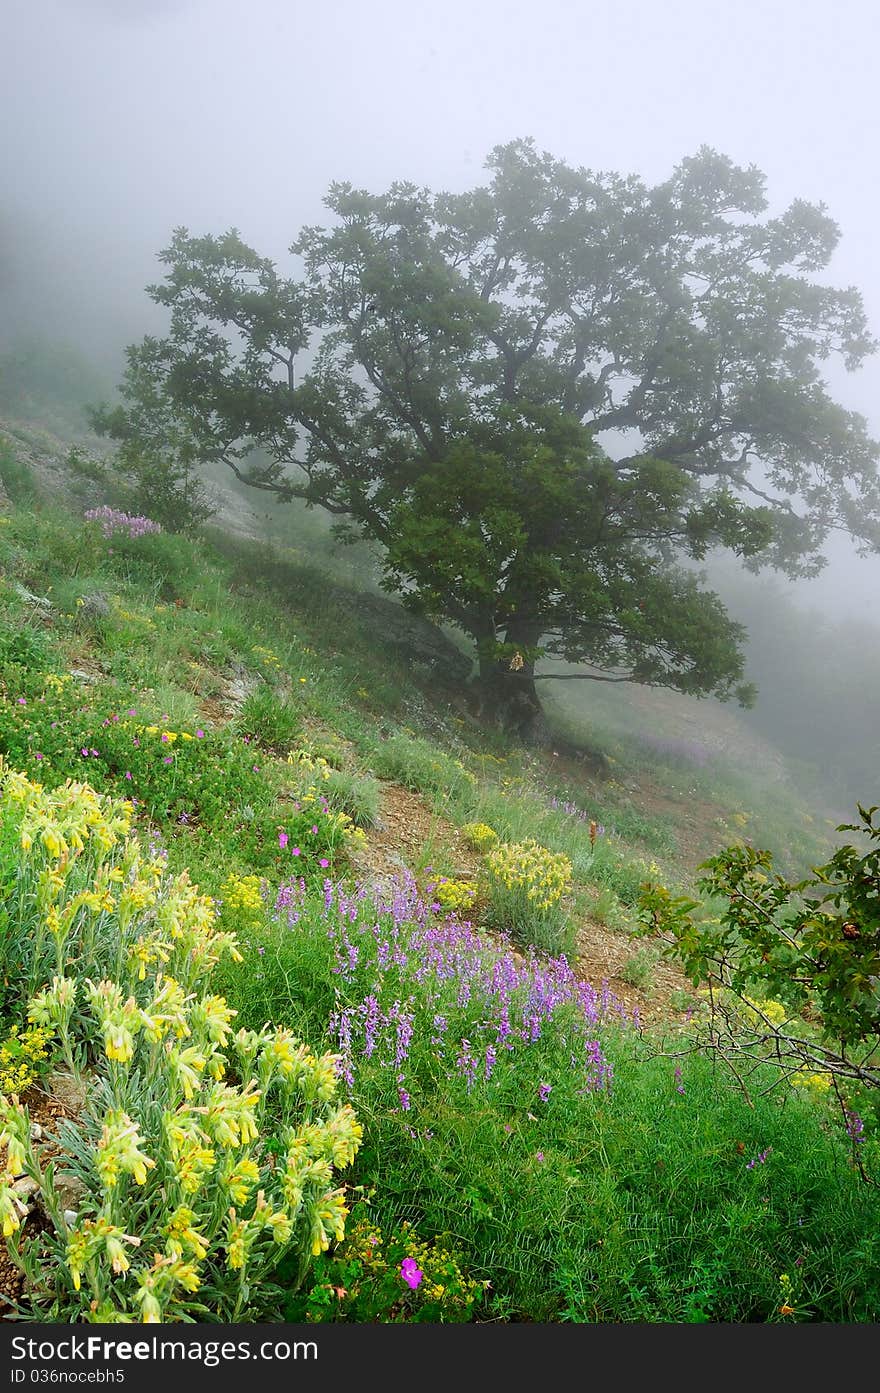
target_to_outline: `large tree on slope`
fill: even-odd
[[[811,278],[829,262],[839,231],[822,208],[797,201],[779,217],[765,217],[764,177],[704,147],[661,185],[576,169],[519,140],[493,150],[490,184],[463,194],[434,194],[402,182],[379,196],[334,183],[326,200],[333,225],[305,228],[292,246],[301,274],[287,278],[236,234],[196,237],[179,228],[162,257],[168,273],[149,293],[172,313],[169,335],[130,347],[121,405],[96,412],[96,424],[130,457],[222,461],[252,486],[329,509],[343,533],[372,537],[383,549],[386,584],[412,606],[455,624],[475,641],[484,704],[525,735],[534,734],[541,713],[535,683],[557,675],[534,670],[543,654],[566,658],[583,678],[646,683],[749,700],[740,648],[743,635],[691,563],[718,546],[797,577],[822,566],[822,544],[834,528],[850,533],[860,550],[880,550],[877,450],[861,417],[834,404],[820,368],[832,354],[854,369],[874,347],[857,290],[833,290]]]

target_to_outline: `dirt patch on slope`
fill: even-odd
[[[355,857],[355,870],[364,870],[383,876],[395,874],[404,869],[416,870],[430,861],[435,852],[452,865],[450,873],[465,879],[473,879],[478,871],[479,859],[467,845],[458,828],[441,815],[433,811],[421,795],[396,783],[382,781],[380,817],[376,826],[367,832],[367,847]]]

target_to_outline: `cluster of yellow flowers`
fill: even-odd
[[[287,763],[303,771],[307,771],[315,776],[313,783],[318,779],[325,782],[331,778],[332,767],[328,761],[323,757],[303,749],[297,749],[289,753],[287,757]]]
[[[433,891],[434,899],[442,909],[450,913],[459,913],[471,908],[477,896],[477,886],[473,882],[441,877],[435,882]]]
[[[394,1270],[398,1286],[402,1255],[413,1263],[420,1273],[420,1280],[416,1289],[421,1300],[440,1301],[449,1312],[458,1308],[463,1311],[472,1306],[484,1289],[485,1283],[465,1277],[454,1255],[437,1241],[429,1242],[417,1239],[409,1222],[405,1220],[386,1242],[379,1227],[362,1214],[346,1236],[345,1245],[338,1255],[347,1262],[353,1260],[360,1265],[367,1279],[381,1279],[390,1268]]]
[[[231,874],[222,885],[220,893],[223,905],[231,909],[243,911],[250,916],[261,915],[264,908],[261,878],[255,875],[241,877]]]
[[[158,737],[162,743],[172,745],[179,739],[185,742],[191,742],[195,737],[190,732],[177,732],[163,729],[155,724],[135,727],[139,734],[145,734],[151,737]],[[122,727],[127,727],[129,723],[122,722]]]
[[[155,621],[149,616],[124,608],[118,596],[113,596],[111,600],[114,615],[118,618],[129,623],[139,624],[151,629],[155,628]]]
[[[274,651],[264,646],[258,645],[253,645],[251,650],[257,660],[272,669],[280,669],[281,665],[281,661]]]
[[[0,1047],[0,1094],[20,1094],[38,1078],[41,1072],[41,1067],[49,1057],[47,1046],[52,1037],[53,1030],[30,1025],[26,1027],[12,1027]]]
[[[471,849],[482,854],[499,841],[498,835],[492,827],[485,823],[466,823],[461,830],[463,838]]]
[[[531,838],[519,843],[500,843],[488,853],[486,864],[490,880],[509,891],[522,892],[530,903],[538,910],[551,910],[570,889],[572,880],[572,865],[569,857],[562,853],[554,853]]]
[[[236,1318],[235,1302],[221,1307],[222,1272],[234,1273],[238,1296],[268,1274],[303,1227],[313,1255],[343,1236],[347,1210],[342,1189],[333,1187],[334,1169],[351,1164],[363,1134],[351,1106],[337,1102],[338,1056],[314,1054],[286,1029],[234,1030],[235,1012],[223,997],[205,992],[200,984],[224,953],[241,962],[234,935],[218,928],[215,905],[183,874],[170,878],[161,861],[143,858],[131,831],[131,806],[103,798],[87,786],[70,784],[50,793],[10,770],[0,772],[0,818],[12,831],[29,888],[25,912],[37,911],[40,936],[47,928],[59,947],[59,971],[28,1003],[32,1030],[15,1037],[44,1044],[55,1031],[71,1068],[83,1041],[109,1089],[90,1093],[81,1141],[93,1134],[94,1190],[75,1224],[61,1209],[31,1136],[28,1110],[18,1101],[19,1078],[0,1100],[0,1148],[6,1152],[0,1183],[0,1227],[13,1242],[26,1210],[15,1182],[24,1173],[40,1186],[53,1226],[42,1279],[67,1298],[70,1318],[155,1321],[191,1318],[189,1298],[207,1283],[220,1318]],[[74,978],[64,971],[70,962],[116,962],[112,976]],[[230,890],[248,907],[260,899],[258,877],[231,878]],[[268,1126],[283,1145],[280,1154],[268,1153],[261,1136]]]
[[[423,1274],[419,1289],[424,1299],[442,1301],[448,1306],[466,1308],[473,1304],[483,1289],[483,1285],[474,1279],[465,1278],[454,1256],[438,1243],[418,1241],[409,1236],[410,1225],[405,1221],[402,1226],[402,1235],[407,1239],[407,1254]]]
[[[360,848],[366,845],[366,836],[362,828],[357,827],[352,818],[345,811],[329,810],[326,794],[321,790],[321,784],[329,781],[333,774],[333,767],[324,757],[299,748],[287,755],[287,764],[310,776],[297,791],[296,798],[302,811],[321,812],[324,833],[335,833],[353,849]]]
[[[107,852],[131,831],[133,808],[132,803],[115,801],[94,791],[90,786],[70,781],[53,790],[45,790],[41,784],[29,780],[24,774],[7,769],[0,756],[0,789],[5,803],[21,814],[17,817],[19,846],[24,853],[30,853],[35,843],[41,843],[50,856],[64,865],[90,842]]]
[[[761,1000],[747,996],[738,1000],[737,1007],[740,1013],[748,1024],[753,1027],[764,1026],[768,1023],[773,1026],[780,1026],[788,1019],[790,1014],[785,1006],[780,1002],[770,999]]]
[[[832,1076],[826,1072],[818,1072],[810,1071],[808,1067],[804,1066],[790,1077],[790,1082],[793,1087],[802,1087],[808,1089],[811,1095],[818,1098],[823,1097],[828,1093],[832,1086]]]

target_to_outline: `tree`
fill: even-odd
[[[129,348],[122,407],[97,413],[97,427],[125,442],[163,438],[192,459],[224,462],[252,486],[329,509],[343,534],[369,536],[384,549],[385,584],[408,604],[459,626],[475,643],[485,706],[527,736],[540,724],[536,682],[560,675],[535,670],[544,654],[578,664],[577,677],[653,684],[749,702],[740,647],[743,635],[692,565],[715,546],[795,576],[815,573],[830,529],[846,529],[863,550],[880,548],[877,449],[862,418],[830,400],[819,365],[833,353],[854,369],[874,347],[857,290],[833,290],[809,278],[829,261],[839,233],[823,208],[797,201],[779,217],[765,217],[764,178],[704,147],[659,185],[572,168],[523,140],[493,150],[489,185],[463,194],[434,194],[402,182],[378,196],[336,182],[325,201],[336,223],[304,229],[290,250],[301,259],[302,275],[285,279],[236,234],[196,237],[179,228],[162,257],[168,274],[148,293],[171,311],[170,335]],[[270,463],[247,463],[256,448]]]

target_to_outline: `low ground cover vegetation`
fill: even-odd
[[[874,1321],[879,1309],[878,1115],[870,1058],[877,1022],[862,1013],[858,1046],[836,1070],[822,1029],[854,1021],[876,975],[870,884],[877,871],[861,846],[835,861],[828,894],[859,886],[863,899],[824,903],[820,887],[780,878],[751,846],[761,815],[733,800],[724,812],[732,844],[698,885],[674,816],[640,808],[619,762],[604,782],[515,748],[415,682],[390,653],[323,607],[320,577],[208,537],[176,537],[112,517],[64,518],[8,471],[24,501],[0,514],[0,928],[4,968],[0,1010],[2,1231],[27,1280],[14,1309],[37,1319],[233,1320]],[[647,1030],[631,1000],[583,971],[577,944],[585,915],[595,914],[631,938],[628,975],[647,1000],[662,941],[690,973],[693,986],[663,1025]],[[391,793],[405,793],[434,830],[406,865],[377,861]],[[80,1086],[51,1140],[33,1137],[30,1108],[66,1078]],[[814,973],[801,992],[776,950],[787,932]],[[671,780],[693,776],[679,747],[654,750]],[[841,1001],[813,990],[833,966]],[[265,588],[265,576],[297,575],[301,585]],[[806,837],[803,808],[791,804],[790,826]],[[802,1043],[780,1069],[779,1039]],[[719,1009],[736,1048],[719,1049]]]

